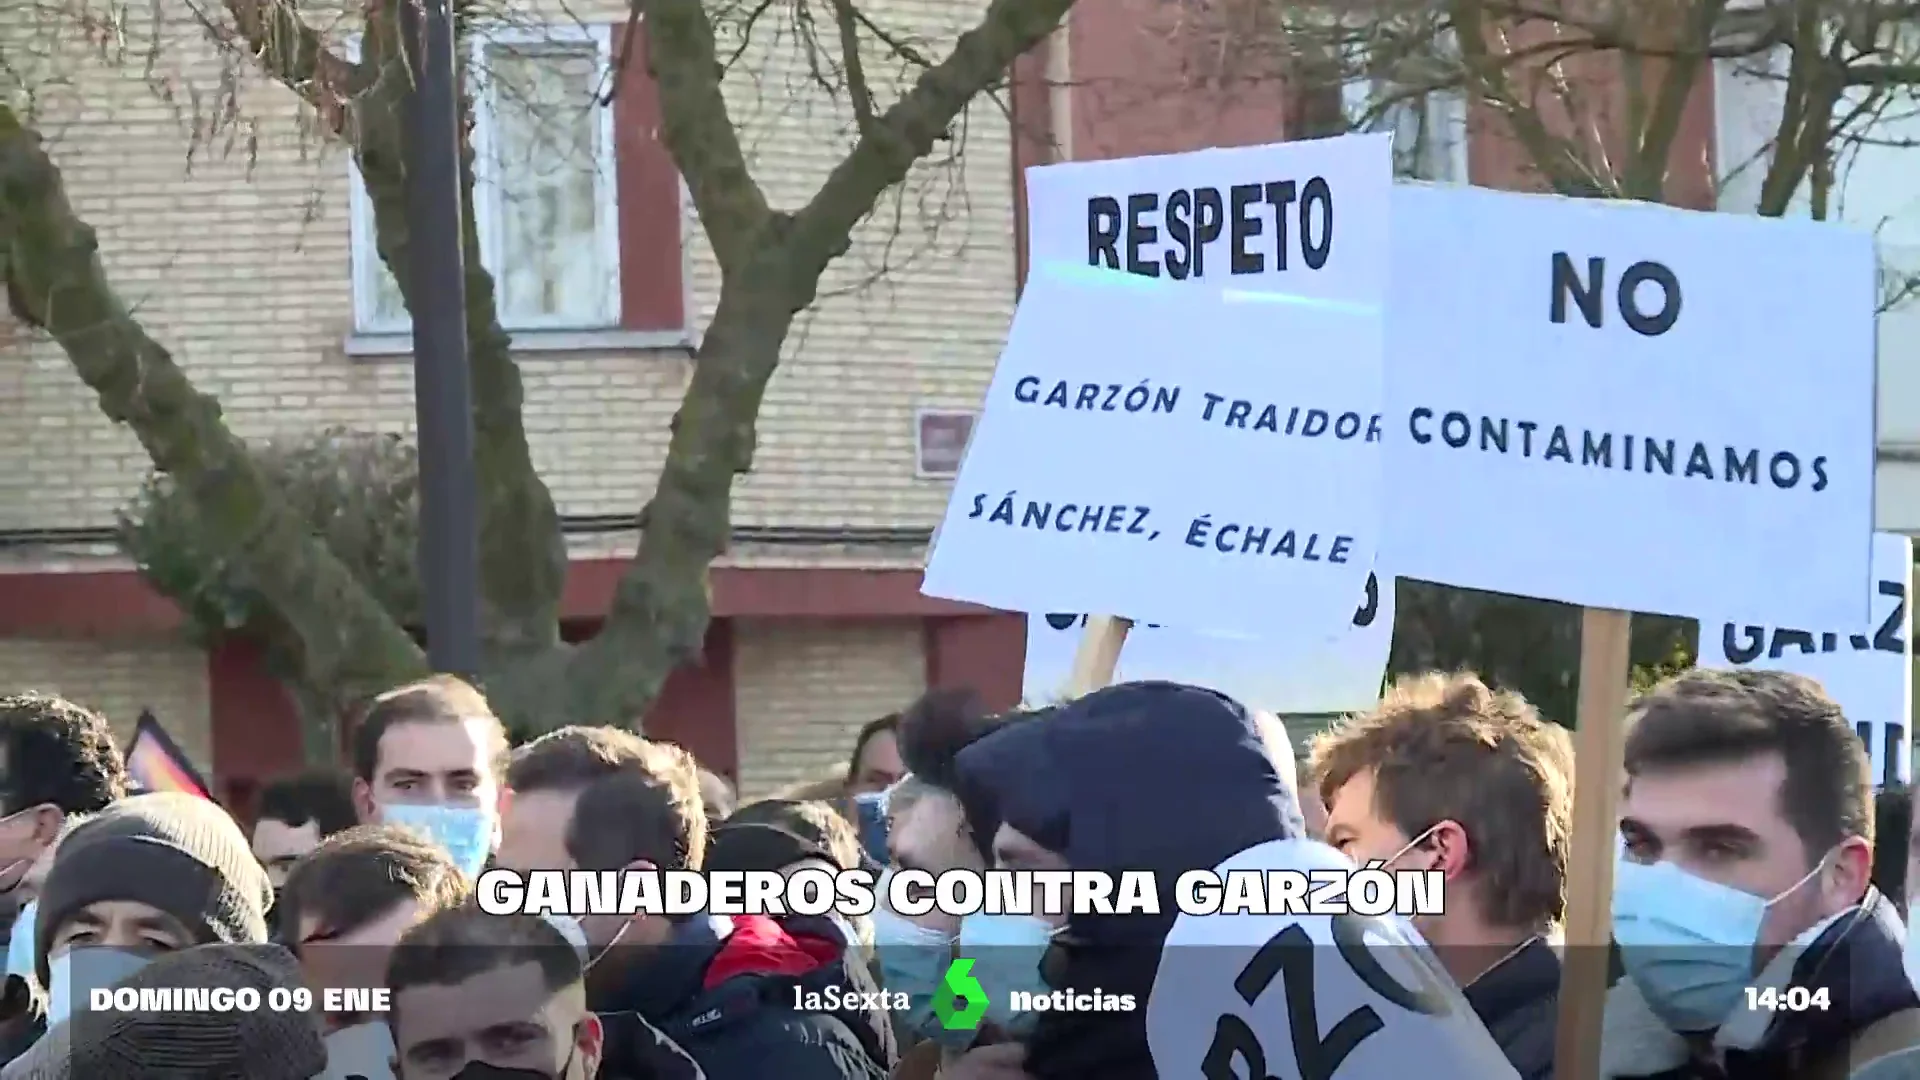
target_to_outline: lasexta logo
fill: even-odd
[[[976,1029],[987,1012],[989,1002],[983,987],[971,974],[974,961],[969,958],[961,958],[952,962],[942,979],[942,985],[932,1004],[933,1010],[946,1030],[964,1031]]]

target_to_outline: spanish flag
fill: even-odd
[[[209,787],[150,711],[143,711],[137,722],[136,728],[125,754],[125,765],[132,784],[142,792],[179,792],[211,800]]]

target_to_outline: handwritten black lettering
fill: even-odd
[[[1727,661],[1738,666],[1751,663],[1764,653],[1769,659],[1779,660],[1792,650],[1804,655],[1839,652],[1840,633],[1823,631],[1816,640],[1812,633],[1794,628],[1769,628],[1761,625],[1724,623],[1722,629],[1722,649]],[[1877,595],[1895,599],[1894,608],[1872,635],[1857,633],[1847,635],[1846,642],[1855,651],[1878,651],[1904,656],[1908,645],[1902,633],[1906,617],[1906,582],[1882,580],[1877,584]]]
[[[1183,540],[1189,547],[1210,548],[1224,554],[1270,555],[1295,559],[1305,562],[1322,562],[1344,564],[1349,561],[1354,538],[1346,535],[1331,535],[1324,540],[1319,532],[1310,532],[1303,535],[1296,529],[1285,529],[1276,538],[1273,527],[1222,521],[1217,523],[1208,515],[1202,515],[1190,521]]]
[[[1206,276],[1210,246],[1226,241],[1226,274],[1240,276],[1288,271],[1297,251],[1299,264],[1310,270],[1321,270],[1330,259],[1334,233],[1334,199],[1329,182],[1317,176],[1304,181],[1278,180],[1231,185],[1223,193],[1219,187],[1180,188],[1167,193],[1137,192],[1123,196],[1096,196],[1087,200],[1087,264],[1144,276],[1188,280]]]
[[[1679,318],[1682,306],[1682,290],[1677,277],[1669,267],[1656,261],[1645,260],[1633,263],[1619,279],[1615,304],[1623,321],[1635,332],[1644,336],[1658,336],[1670,331]],[[1587,259],[1587,280],[1583,283],[1571,257],[1565,252],[1556,252],[1552,255],[1550,320],[1556,324],[1566,324],[1568,299],[1572,300],[1589,326],[1597,330],[1603,327],[1605,258],[1593,257]],[[1660,309],[1648,315],[1641,306],[1640,287],[1643,283],[1656,286],[1663,296]]]

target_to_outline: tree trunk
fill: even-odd
[[[46,154],[36,132],[23,126],[13,111],[0,106],[0,244],[4,245],[4,277],[27,317],[57,340],[110,419],[130,426],[156,467],[172,476],[206,521],[208,547],[242,567],[285,622],[310,680],[349,692],[371,692],[423,673],[425,661],[418,647],[268,484],[243,444],[225,425],[217,401],[197,391],[166,350],[147,335],[106,281],[93,229],[75,216],[57,168]]]
[[[499,322],[494,278],[484,264],[475,218],[473,165],[470,146],[463,153],[461,180],[466,315],[475,431],[474,460],[479,492],[479,549],[483,632],[490,655],[501,658],[540,653],[558,646],[558,611],[567,565],[566,546],[552,494],[534,467],[522,415],[525,397],[521,374],[510,353],[511,340]],[[412,312],[417,306],[410,266],[410,234],[404,176],[403,112],[408,79],[389,34],[367,36],[361,62],[379,74],[360,101],[351,133],[353,149],[373,210],[376,247]]]

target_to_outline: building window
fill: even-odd
[[[621,325],[621,242],[613,109],[601,105],[613,70],[609,27],[573,25],[540,30],[498,29],[475,35],[468,77],[474,101],[472,143],[475,160],[474,213],[485,265],[494,273],[500,320],[507,330],[603,330]],[[356,331],[367,335],[408,333],[410,322],[397,285],[375,248],[372,206],[356,169],[351,178],[352,271]]]
[[[1347,81],[1342,88],[1342,100],[1349,131],[1392,133],[1396,175],[1402,178],[1436,182],[1465,183],[1468,179],[1466,97],[1460,90],[1444,90],[1403,97],[1403,85],[1385,77],[1365,77]]]

